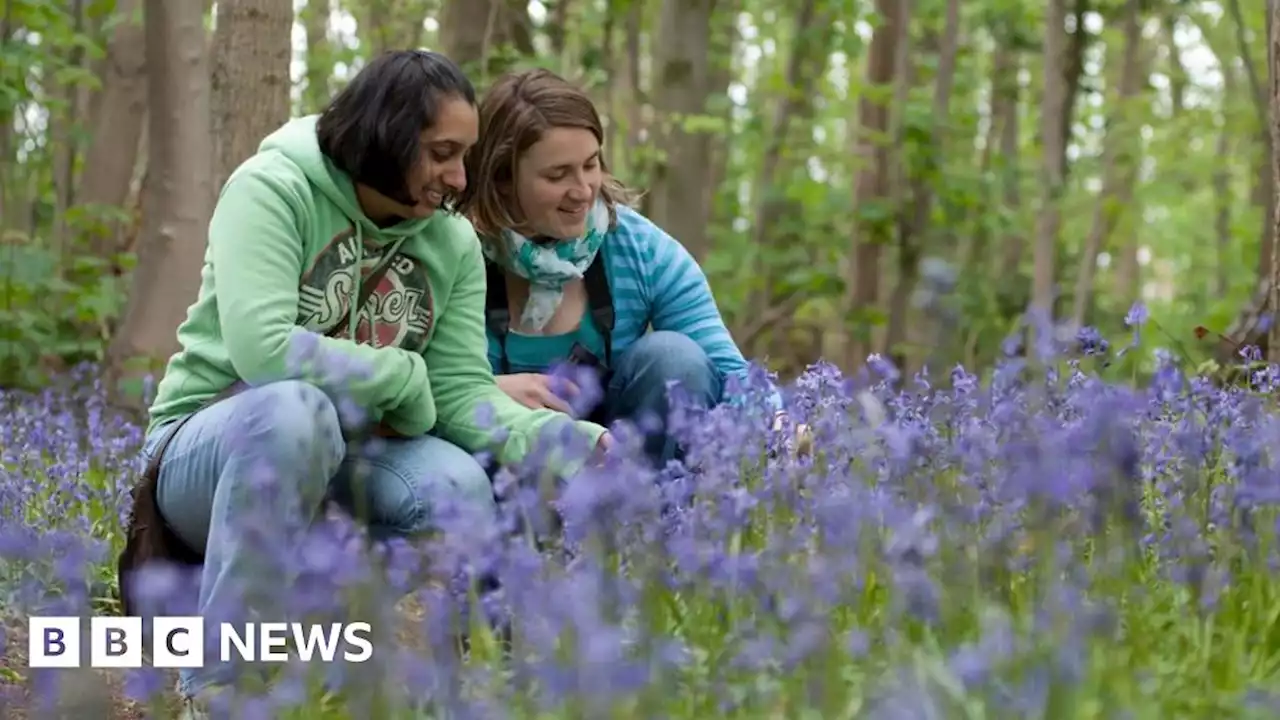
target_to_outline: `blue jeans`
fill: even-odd
[[[618,357],[612,376],[605,388],[601,417],[606,424],[621,419],[628,420],[641,428],[652,427],[655,431],[646,433],[644,452],[659,469],[669,461],[681,458],[681,452],[675,440],[665,430],[670,408],[669,382],[676,382],[688,400],[703,407],[711,407],[719,402],[723,387],[722,375],[708,356],[694,340],[681,333],[670,331],[655,331],[640,337]]]
[[[497,512],[491,484],[485,469],[470,453],[436,436],[387,440],[377,455],[349,452],[336,404],[318,387],[299,381],[284,381],[249,389],[198,412],[181,429],[167,447],[160,470],[156,504],[172,530],[192,548],[204,554],[197,611],[202,615],[236,601],[234,584],[252,573],[256,546],[250,546],[243,531],[233,526],[261,510],[266,501],[261,478],[271,476],[271,491],[283,501],[281,527],[316,519],[328,498],[365,522],[373,539],[411,535],[432,530],[433,508],[456,502],[494,516]],[[209,685],[233,681],[236,669],[207,661],[205,667],[181,671],[178,689],[189,696]],[[162,426],[148,437],[143,452],[148,459],[167,428]]]

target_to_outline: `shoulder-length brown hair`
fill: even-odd
[[[524,221],[514,194],[513,184],[520,157],[551,128],[578,128],[591,131],[603,149],[604,135],[600,116],[586,93],[555,73],[543,68],[503,75],[484,95],[479,105],[479,139],[466,158],[467,185],[457,202],[458,211],[468,217],[481,237],[496,237],[503,229],[521,227]],[[633,203],[636,195],[614,177],[601,156],[600,161],[604,179],[600,192],[609,210],[610,228],[616,221],[616,205]]]

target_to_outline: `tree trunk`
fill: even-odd
[[[1129,129],[1129,104],[1138,91],[1140,67],[1139,55],[1141,42],[1141,0],[1127,0],[1124,11],[1124,35],[1118,92],[1107,132],[1103,141],[1102,178],[1093,214],[1091,227],[1081,254],[1072,308],[1072,324],[1077,327],[1084,325],[1089,319],[1098,256],[1116,221],[1127,205],[1132,189],[1132,183],[1122,182],[1119,176],[1122,164],[1126,172],[1132,165],[1134,158],[1130,148],[1135,139]]]
[[[69,257],[75,252],[70,246],[70,230],[68,226],[68,214],[75,200],[77,145],[77,125],[81,115],[80,99],[84,96],[76,82],[57,83],[52,77],[47,77],[47,90],[58,97],[61,107],[49,112],[49,140],[52,146],[54,198],[53,226],[50,233],[52,243],[61,260]],[[72,16],[72,32],[78,36],[83,30],[85,17],[85,0],[71,0],[69,11]],[[67,66],[78,70],[83,63],[83,48],[78,43],[71,51]],[[59,261],[58,272],[62,270],[64,263]]]
[[[1262,210],[1261,215],[1263,219],[1259,248],[1258,277],[1261,280],[1269,277],[1269,267],[1275,241],[1274,228],[1271,219],[1277,210],[1277,203],[1272,190],[1277,179],[1270,161],[1271,142],[1262,142],[1262,135],[1270,136],[1266,127],[1267,119],[1264,115],[1262,121],[1263,128],[1258,139],[1254,143],[1257,150],[1258,162],[1251,195],[1252,202]]]
[[[417,48],[421,43],[424,30],[424,20],[431,10],[432,3],[424,0],[366,0],[363,4],[364,12],[358,24],[358,30],[361,42],[369,47],[368,57],[370,58],[388,51]]]
[[[147,84],[144,28],[142,23],[128,19],[116,25],[108,47],[101,90],[96,101],[93,126],[87,148],[79,196],[80,204],[97,206],[114,215],[123,212],[140,151],[147,108]],[[96,257],[108,258],[121,250],[122,226],[118,220],[99,215],[103,219],[96,224],[90,236],[92,252]],[[139,8],[139,0],[117,0],[117,12],[130,18]]]
[[[1021,89],[1017,79],[1022,60],[1016,55],[1012,55],[1008,77],[1009,96],[1004,107],[1004,122],[1001,128],[999,144],[1003,168],[1001,182],[1004,208],[1011,216],[1020,211],[1022,204],[1020,152],[1021,126],[1019,112]],[[1021,264],[1026,243],[1024,238],[1012,222],[1002,237],[1002,250],[1003,264],[996,272],[1012,280],[1020,277],[1018,270]],[[1022,281],[1016,280],[1020,287]]]
[[[1240,83],[1240,75],[1234,72],[1224,76],[1224,93],[1233,94],[1243,88],[1256,110],[1259,130],[1256,135],[1241,139],[1244,157],[1261,159],[1254,166],[1250,202],[1262,209],[1259,250],[1257,259],[1254,291],[1222,334],[1229,339],[1217,344],[1215,357],[1222,363],[1237,362],[1235,343],[1254,345],[1266,350],[1268,333],[1261,323],[1270,312],[1271,280],[1270,274],[1274,227],[1273,218],[1277,207],[1271,159],[1271,135],[1267,126],[1268,102],[1247,44],[1238,3],[1227,2],[1234,28],[1234,40],[1230,43],[1215,42],[1214,27],[1202,13],[1190,15],[1221,67],[1232,67],[1238,59],[1244,67],[1245,87],[1233,91],[1225,83]],[[1269,33],[1273,24],[1268,14]],[[1223,217],[1222,207],[1219,203],[1219,217]],[[1220,196],[1219,202],[1225,202],[1224,196]]]
[[[120,329],[114,336],[108,353],[111,376],[110,390],[120,404],[133,405],[139,398],[121,385],[121,381],[163,371],[164,363],[178,348],[175,334],[200,286],[205,241],[213,203],[208,47],[201,6],[164,0],[145,0],[149,114],[149,175],[146,185],[148,194],[133,285]]]
[[[709,170],[707,175],[703,201],[708,209],[707,222],[708,227],[713,226],[720,219],[717,214],[716,202],[719,189],[728,176],[728,168],[731,152],[728,140],[731,135],[734,107],[731,102],[725,102],[719,117],[727,131],[714,134],[709,138],[710,150]],[[733,79],[734,57],[741,37],[736,22],[741,3],[737,0],[722,2],[719,13],[726,17],[727,21],[719,24],[721,31],[720,43],[713,44],[712,53],[713,57],[710,86],[726,93]],[[706,240],[708,252],[715,241],[708,235]]]
[[[1272,238],[1280,238],[1280,0],[1269,0],[1269,36],[1267,40],[1270,81],[1270,132],[1273,187],[1272,216]],[[1280,247],[1280,242],[1273,242],[1270,267],[1271,306],[1273,312],[1280,307],[1280,253],[1275,250]],[[1273,321],[1268,331],[1268,361],[1280,363],[1280,322]]]
[[[1258,273],[1259,280],[1268,278],[1276,238],[1273,217],[1279,209],[1272,187],[1279,180],[1270,161],[1274,143],[1268,128],[1268,97],[1248,42],[1245,18],[1239,0],[1227,0],[1226,7],[1232,18],[1238,56],[1241,60],[1260,123],[1259,144],[1262,151],[1255,188],[1254,200],[1263,210],[1263,216]]]
[[[1112,291],[1113,296],[1119,299],[1123,312],[1131,305],[1143,296],[1142,269],[1139,259],[1139,251],[1144,241],[1143,224],[1136,220],[1120,242],[1119,259]],[[1134,190],[1141,183],[1140,160],[1136,160],[1127,166],[1118,184],[1123,194],[1122,200],[1127,206],[1125,211],[1130,217],[1141,218],[1142,210],[1133,199]],[[1138,72],[1144,88],[1154,62],[1154,53],[1138,53]]]
[[[650,182],[651,218],[688,248],[695,257],[704,258],[708,250],[706,232],[711,210],[703,191],[710,177],[711,139],[707,131],[684,127],[691,116],[705,115],[708,98],[727,89],[710,86],[714,76],[710,45],[716,0],[665,0],[661,7],[660,25],[654,53],[655,76],[653,102],[657,122],[662,129],[660,146],[666,157],[657,162]]]
[[[358,33],[363,44],[368,43],[368,58],[371,59],[394,48],[390,31],[393,25],[391,21],[394,11],[392,0],[364,0],[363,4],[365,12],[358,23]]]
[[[1000,189],[1012,183],[1015,197],[1017,193],[1019,123],[1018,110],[1020,91],[1018,79],[1019,57],[1007,39],[1012,36],[1013,18],[1000,18],[998,26],[989,30],[995,42],[989,81],[988,106],[989,125],[986,130],[979,164],[984,178],[996,164],[1003,179],[1012,177],[1013,183],[1002,182],[989,185],[981,204],[968,214],[975,219],[973,230],[959,239],[956,264],[961,273],[986,273],[993,264],[988,253],[996,249],[993,245],[994,231],[986,217],[1000,216]],[[1006,262],[997,269],[1000,277],[1016,276],[1023,243],[1019,239],[1009,248],[1004,248],[1000,255]],[[1013,208],[1006,204],[1005,211]]]
[[[617,54],[618,21],[620,17],[619,0],[605,0],[604,16],[601,45],[601,66],[604,76],[604,86],[602,90],[604,110],[603,115],[605,137],[604,141],[603,156],[608,168],[614,173],[618,173],[622,167],[622,160],[619,145],[619,121],[620,114],[618,98],[618,72],[619,64]]]
[[[439,35],[445,53],[471,75],[479,87],[485,87],[497,76],[507,71],[512,66],[508,56],[513,49],[519,56],[532,56],[535,52],[532,39],[532,23],[528,14],[527,5],[519,0],[446,0],[441,14]]]
[[[16,160],[14,136],[14,112],[0,106],[0,241],[4,238],[5,231],[19,227],[16,210],[18,206],[16,199],[8,194],[14,179],[11,174],[16,167]],[[7,46],[14,28],[15,0],[5,0],[3,13],[0,13],[0,46]]]
[[[832,19],[829,13],[817,14],[818,0],[802,0],[794,24],[794,35],[782,86],[785,90],[777,103],[772,124],[763,153],[760,174],[756,181],[754,202],[756,215],[752,224],[752,247],[758,258],[756,268],[757,286],[748,305],[752,324],[743,330],[740,341],[744,346],[753,344],[757,335],[767,327],[773,302],[772,291],[773,287],[769,246],[785,244],[785,240],[778,238],[771,242],[779,222],[786,214],[788,204],[777,180],[782,162],[783,146],[810,145],[809,139],[798,140],[792,132],[794,124],[807,125],[813,110],[814,85],[826,68],[826,48],[830,48]]]
[[[1188,72],[1182,59],[1181,52],[1176,42],[1176,22],[1178,16],[1176,12],[1166,12],[1161,19],[1164,42],[1168,52],[1168,58],[1170,66],[1170,91],[1173,117],[1181,117],[1185,110],[1186,104],[1185,98],[1188,85]]]
[[[1225,110],[1220,112],[1221,125],[1214,153],[1219,160],[1213,175],[1213,189],[1215,208],[1215,243],[1217,252],[1215,272],[1212,292],[1215,298],[1224,298],[1229,288],[1232,241],[1231,232],[1231,165],[1228,161],[1232,155],[1232,140],[1228,116]],[[1228,66],[1222,68],[1223,80],[1223,103],[1226,108],[1235,96],[1235,72]]]
[[[1043,320],[1052,322],[1054,303],[1055,255],[1061,220],[1060,200],[1064,190],[1065,170],[1066,116],[1067,84],[1062,65],[1065,47],[1065,0],[1048,0],[1043,48],[1043,97],[1041,113],[1041,136],[1043,140],[1041,183],[1042,203],[1037,220],[1034,250],[1034,269],[1032,291],[1032,310],[1043,314]]]
[[[551,18],[547,25],[547,33],[556,64],[562,66],[566,65],[567,60],[565,56],[569,26],[569,20],[572,7],[572,0],[555,0],[552,6]]]
[[[648,180],[648,169],[642,158],[641,149],[646,138],[646,132],[644,106],[649,100],[642,81],[641,66],[641,52],[644,10],[646,0],[628,0],[627,10],[624,20],[624,31],[625,59],[623,72],[625,92],[624,96],[627,109],[626,117],[625,164],[629,182],[636,183]],[[643,202],[646,206],[650,200],[647,193]]]
[[[906,351],[898,347],[903,342],[911,343],[910,300],[915,288],[919,270],[918,263],[932,229],[931,219],[935,188],[926,176],[943,164],[949,137],[950,106],[960,42],[960,0],[948,0],[940,45],[936,43],[936,33],[932,33],[928,45],[937,45],[938,60],[932,106],[932,138],[928,149],[931,155],[923,172],[917,172],[910,180],[910,190],[913,203],[907,221],[907,230],[900,239],[898,277],[891,297],[889,318],[884,352],[898,354],[897,363],[910,374],[913,369],[908,363]],[[937,338],[926,340],[921,333],[915,340],[920,344],[936,346]],[[928,329],[936,332],[941,327],[933,326]]]
[[[881,250],[891,239],[891,215],[886,207],[890,190],[890,149],[881,138],[888,129],[889,102],[882,94],[894,80],[897,51],[896,41],[903,8],[897,0],[876,0],[876,7],[881,23],[874,29],[866,68],[865,87],[859,102],[857,143],[855,153],[860,170],[854,186],[853,207],[858,215],[851,238],[853,261],[845,270],[846,290],[842,300],[841,327],[829,336],[839,346],[823,354],[843,358],[846,371],[853,372],[865,362],[869,354],[871,337],[851,333],[851,325],[866,327],[870,325],[867,313],[876,304],[880,294]]]
[[[219,0],[212,61],[211,90],[212,123],[214,147],[213,178],[215,192],[220,189],[234,170],[255,153],[262,140],[289,119],[291,36],[293,13],[291,0]]]
[[[1084,72],[1085,55],[1089,44],[1089,35],[1085,27],[1085,17],[1092,11],[1091,0],[1075,0],[1073,9],[1074,29],[1068,38],[1063,38],[1065,56],[1058,61],[1059,72],[1064,85],[1063,98],[1060,106],[1061,122],[1060,126],[1061,142],[1060,146],[1061,163],[1064,183],[1070,168],[1070,164],[1067,153],[1073,137],[1075,109]],[[1065,4],[1061,21],[1057,27],[1065,34]]]

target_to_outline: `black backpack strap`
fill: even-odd
[[[612,368],[612,334],[615,324],[615,314],[603,256],[602,247],[585,272],[584,279],[592,318],[602,336],[605,354],[605,368]]]
[[[485,259],[487,279],[485,317],[486,326],[496,336],[500,351],[500,366],[502,375],[510,372],[510,366],[506,351],[506,341],[510,326],[510,315],[506,282],[503,272],[497,264]]]

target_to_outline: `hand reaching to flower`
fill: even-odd
[[[593,462],[603,462],[604,459],[613,448],[613,439],[610,433],[607,431],[598,438],[592,457]]]
[[[568,403],[553,391],[552,383],[563,383],[564,389],[570,394],[577,394],[578,388],[568,380],[554,379],[550,376],[536,373],[523,373],[521,374],[501,375],[496,378],[499,388],[510,397],[526,407],[536,410],[541,409],[550,409],[568,414],[572,412]]]
[[[796,452],[798,456],[806,457],[811,455],[813,447],[813,439],[811,430],[808,425],[803,423],[796,426]]]
[[[803,457],[811,454],[813,442],[812,433],[808,425],[802,423],[796,425],[794,438],[794,454],[798,457]],[[788,417],[786,412],[778,412],[775,416],[773,426],[773,430],[777,432],[782,430]]]

